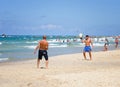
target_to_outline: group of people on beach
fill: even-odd
[[[44,36],[43,37],[43,38],[38,44],[35,49],[34,54],[36,54],[37,49],[38,51],[38,55],[37,64],[37,68],[39,68],[40,62],[41,59],[42,61],[42,57],[43,55],[46,61],[46,68],[48,68],[48,61],[49,63],[48,58],[48,52],[47,54],[48,47],[48,43],[46,39],[48,37]],[[91,52],[92,50],[91,45],[93,48],[93,44],[91,39],[89,35],[86,35],[84,40],[82,37],[80,38],[82,43],[85,43],[85,46],[83,50],[83,55],[85,60],[87,60],[86,56],[86,52],[90,53],[89,54],[90,60],[92,60],[92,56]],[[107,38],[106,37],[104,47],[104,51],[107,51],[108,49],[109,42]],[[115,44],[116,44],[115,46],[117,49],[119,41],[117,37],[115,39]]]

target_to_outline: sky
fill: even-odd
[[[0,34],[4,34],[3,33],[10,35],[77,35],[80,33],[91,35],[120,35],[120,0],[0,0]]]

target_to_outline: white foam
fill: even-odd
[[[35,49],[36,46],[24,46],[25,48],[34,49]]]
[[[67,47],[67,45],[55,45],[57,46],[54,45],[52,46],[50,46],[50,48],[61,47]]]
[[[28,41],[25,43],[38,43],[38,41],[31,41],[33,42]]]
[[[58,43],[62,41],[54,40],[49,40],[48,43]]]
[[[49,46],[55,46],[59,44],[57,44],[49,44]]]
[[[0,58],[0,62],[9,60],[9,58]]]
[[[51,44],[50,43],[49,48],[62,47],[67,47],[67,45],[65,44],[63,45]],[[33,45],[31,46],[23,46],[26,48],[31,49],[35,49],[37,47]]]
[[[93,43],[93,46],[104,46],[104,43]]]
[[[0,42],[0,46],[2,43],[3,42]]]

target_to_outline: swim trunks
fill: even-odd
[[[105,45],[108,46],[109,44],[109,42],[105,41]]]
[[[46,61],[47,61],[48,59],[48,55],[46,50],[39,50],[38,56],[38,60],[39,58],[41,61],[42,57],[43,55]]]
[[[118,42],[114,42],[117,44],[118,44]]]
[[[84,48],[84,52],[90,52],[92,50],[90,46],[85,46]]]

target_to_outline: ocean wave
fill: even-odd
[[[56,44],[50,43],[49,46],[55,46],[59,44]]]
[[[8,58],[0,58],[0,62],[6,61],[10,59]]]
[[[50,43],[49,48],[62,47],[67,47],[66,43],[65,45],[63,45],[51,44]],[[35,49],[37,47],[33,45],[31,46],[24,46],[24,48],[33,49]]]
[[[93,43],[93,46],[104,46],[104,43]]]
[[[62,47],[67,47],[67,45],[54,45],[50,46],[50,48]]]
[[[60,44],[54,43],[50,43],[49,46],[49,48],[55,48],[60,47],[58,48],[63,47],[82,47],[86,45],[83,43],[79,43],[67,44]],[[27,45],[29,46],[24,46],[24,48],[33,49],[35,49],[37,45]],[[104,46],[104,43],[93,43],[94,46]]]
[[[35,49],[36,46],[23,46],[26,48],[31,49]]]
[[[48,40],[48,43],[60,43],[62,41],[54,40]]]
[[[26,43],[38,43],[38,41],[26,41]]]

